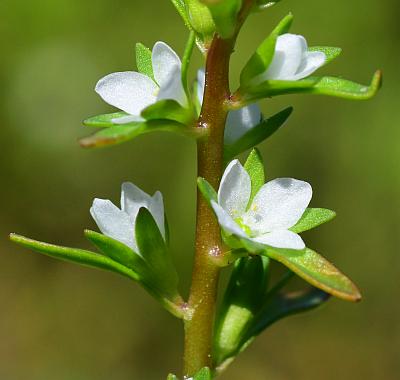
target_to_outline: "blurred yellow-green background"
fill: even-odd
[[[78,267],[29,252],[8,242],[7,235],[12,231],[42,240],[73,246],[90,247],[81,234],[84,228],[96,228],[88,213],[94,196],[118,200],[121,181],[131,180],[150,193],[158,189],[164,193],[170,225],[174,255],[182,278],[182,289],[187,289],[193,251],[195,186],[195,144],[186,138],[165,134],[146,135],[124,145],[101,150],[86,151],[78,146],[77,139],[91,132],[79,124],[85,117],[112,111],[93,91],[96,80],[110,72],[134,69],[134,44],[139,41],[151,45],[161,38],[182,54],[187,32],[169,1],[110,0],[1,0],[0,5],[0,137],[0,216],[0,380],[119,380],[134,379],[161,380],[170,371],[180,371],[183,338],[180,323],[165,312],[137,286],[112,274]],[[349,1],[285,0],[278,6],[252,17],[243,30],[232,63],[232,83],[236,83],[239,70],[253,50],[283,15],[292,10],[296,18],[292,31],[307,36],[310,45],[330,45],[343,47],[342,57],[322,70],[367,84],[375,69],[383,68],[386,83],[375,100],[358,103],[330,98],[303,96],[284,97],[261,103],[266,116],[290,104],[296,109],[287,125],[261,147],[269,177],[289,176],[308,180],[315,187],[312,205],[332,208],[338,212],[337,220],[306,235],[307,244],[322,253],[353,278],[364,294],[363,302],[356,305],[333,299],[319,311],[283,320],[263,334],[221,378],[227,380],[259,379],[272,380],[325,380],[398,379],[400,375],[400,251],[400,134],[399,115],[400,47],[399,6],[396,0],[357,0]],[[193,67],[201,65],[200,55],[196,54]]]

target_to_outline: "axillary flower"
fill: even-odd
[[[218,202],[210,201],[219,222],[225,232],[263,244],[274,247],[301,250],[305,248],[305,244],[299,235],[289,230],[300,220],[312,197],[312,189],[310,183],[290,178],[279,178],[266,183],[260,189],[250,203],[251,189],[251,180],[249,175],[238,160],[234,160],[227,167],[222,178],[218,193]]]
[[[323,52],[317,51],[308,51],[308,47],[306,39],[302,36],[288,33],[280,35],[277,39],[273,59],[267,70],[258,77],[257,80],[283,80],[294,81],[302,79],[310,75],[324,64],[326,60],[326,56]]]
[[[162,41],[156,42],[152,50],[152,66],[154,75],[154,79],[144,74],[132,71],[112,73],[101,79],[97,84],[95,90],[101,96],[103,100],[128,114],[128,115],[111,120],[116,124],[123,124],[138,121],[142,121],[141,112],[147,107],[160,100],[167,99],[171,99],[176,101],[184,107],[187,105],[187,98],[182,84],[181,75],[181,60],[172,48]]]
[[[162,194],[157,191],[152,197],[131,183],[127,182],[122,184],[121,199],[121,210],[109,200],[99,199],[94,199],[90,212],[97,225],[103,234],[121,242],[132,249],[136,253],[140,255],[135,235],[135,224],[140,208],[144,207],[149,210],[155,221],[162,235],[165,240],[165,231],[164,208]]]

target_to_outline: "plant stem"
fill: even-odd
[[[217,296],[217,291],[220,268],[215,262],[215,257],[222,254],[222,245],[219,225],[212,211],[198,190],[197,195],[197,212],[195,254],[192,282],[188,304],[191,314],[185,321],[184,375],[190,377],[204,367],[212,368],[212,344],[214,319]],[[198,162],[198,176],[204,178],[217,190],[222,175],[223,163],[224,131],[230,95],[229,82],[229,67],[230,57],[234,47],[237,35],[243,22],[251,8],[254,0],[246,0],[238,17],[238,23],[235,35],[228,39],[222,39],[216,34],[213,39],[207,54],[205,88],[203,104],[197,127],[208,130],[208,137],[198,140],[197,150]]]
[[[211,367],[212,332],[213,328],[219,271],[218,266],[212,261],[211,257],[221,255],[221,245],[220,228],[212,211],[198,191],[197,202],[196,250],[191,289],[189,300],[189,307],[192,311],[191,319],[185,322],[185,338],[184,371],[185,375],[191,376],[205,366]],[[208,128],[209,134],[207,138],[198,140],[198,175],[204,178],[212,184],[214,188],[218,188],[222,173],[223,147],[223,136],[227,110],[225,104],[230,95],[229,88],[229,59],[232,48],[232,41],[215,37],[208,51],[206,69],[206,84],[202,111],[198,123],[198,128]]]

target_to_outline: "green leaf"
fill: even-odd
[[[284,124],[291,114],[293,110],[293,107],[289,107],[275,115],[269,118],[264,120],[259,124],[252,128],[241,137],[232,144],[224,146],[224,158],[225,162],[228,162],[241,153],[259,144],[269,137],[274,133]]]
[[[175,7],[179,14],[182,18],[184,22],[185,25],[190,29],[192,29],[187,13],[186,8],[185,1],[183,0],[171,0],[171,1]]]
[[[116,240],[102,234],[89,230],[85,230],[84,232],[87,239],[91,241],[100,251],[104,255],[109,257],[113,260],[118,262],[123,265],[133,270],[137,271],[135,264],[138,261],[142,261],[139,255],[130,248],[124,244]]]
[[[249,205],[250,205],[254,197],[258,192],[265,182],[265,176],[263,159],[259,151],[255,147],[249,155],[245,163],[244,168],[248,173],[250,177],[251,181],[251,195],[249,201]]]
[[[146,75],[152,79],[154,80],[154,76],[152,64],[152,54],[151,50],[141,43],[137,43],[136,46],[136,60],[137,68],[139,72]]]
[[[225,39],[229,38],[233,36],[235,32],[237,24],[237,18],[238,14],[241,9],[242,5],[242,0],[202,0],[202,2],[208,6],[212,15],[216,28],[217,32],[221,37]]]
[[[289,29],[293,20],[293,16],[290,14],[283,19],[273,31],[261,44],[257,49],[255,53],[251,56],[250,60],[247,62],[240,75],[240,82],[241,88],[247,88],[251,83],[254,78],[263,73],[267,70],[269,66],[272,61],[275,51],[276,42],[279,35],[286,33]]]
[[[163,237],[152,215],[149,210],[143,207],[139,211],[136,221],[135,228],[135,234],[138,247],[141,255],[146,263],[149,272],[144,276],[143,281],[151,288],[155,290],[158,294],[165,295],[166,298],[173,299],[178,295],[177,287],[178,283],[178,277],[169,252]]]
[[[320,46],[316,46],[314,47],[310,47],[309,46],[308,51],[313,52],[315,51],[324,53],[326,57],[326,59],[324,65],[328,64],[329,63],[335,59],[341,54],[342,50],[341,48],[335,47]]]
[[[244,338],[243,345],[247,346],[250,340],[274,323],[285,317],[307,311],[315,308],[327,301],[331,297],[328,293],[316,288],[311,288],[306,290],[291,292],[281,292],[275,293],[267,298],[265,305],[255,317],[251,327]]]
[[[212,378],[211,371],[209,368],[205,367],[204,367],[194,376],[193,380],[211,380]]]
[[[113,113],[105,114],[95,116],[87,119],[83,121],[84,126],[95,127],[109,127],[117,125],[112,122],[113,118],[114,119],[120,118],[128,115],[127,113],[123,112],[117,112]]]
[[[336,216],[335,212],[328,209],[320,208],[307,208],[302,216],[295,226],[291,227],[290,230],[296,233],[301,233],[301,232],[309,230],[327,222],[331,221]]]
[[[215,31],[215,24],[211,13],[209,8],[199,0],[186,0],[187,10],[188,15],[190,24],[193,29],[197,34],[203,41],[210,41],[212,38]]]
[[[367,100],[375,96],[381,85],[381,72],[377,70],[369,86],[365,86],[351,81],[339,78],[326,76],[327,77],[309,77],[305,79],[297,81],[292,81],[270,80],[253,87],[247,88],[243,94],[243,99],[245,103],[250,103],[262,98],[270,97],[279,95],[300,93],[305,94],[309,94],[324,95],[353,100]]]
[[[124,142],[130,140],[139,135],[148,132],[145,123],[132,123],[128,125],[114,125],[105,129],[103,129],[90,136],[81,139],[79,142],[82,147],[88,148],[97,147],[101,147],[123,143]]]
[[[167,380],[179,380],[177,376],[173,374],[169,374],[167,378]]]
[[[300,250],[277,249],[272,247],[267,249],[262,253],[273,259],[278,261],[309,283],[314,286],[336,297],[346,300],[355,302],[361,300],[361,294],[354,284],[332,264],[320,255],[309,248],[299,251]]]
[[[218,202],[218,197],[217,193],[210,183],[200,176],[197,180],[197,184],[199,189],[203,196],[206,200],[209,205],[211,205],[211,201],[212,201]]]
[[[20,245],[38,252],[52,257],[90,267],[111,271],[122,275],[136,281],[141,281],[137,273],[123,265],[107,257],[97,254],[93,252],[80,249],[64,247],[37,241],[15,234],[10,234],[10,240]]]
[[[168,99],[160,100],[144,109],[141,113],[142,117],[147,120],[170,120],[184,124],[189,124],[194,119],[194,115],[190,112],[191,111],[187,108],[182,107],[179,103],[174,100]]]
[[[217,316],[214,340],[214,356],[217,364],[222,362],[227,358],[235,354],[239,349],[244,335],[251,324],[255,315],[259,310],[265,297],[268,282],[269,266],[269,259],[264,258],[257,256],[252,257],[247,257],[237,260],[228,285],[220,308],[218,312]]]
[[[189,127],[172,120],[151,120],[143,122],[137,122],[109,127],[101,130],[91,135],[80,140],[80,145],[86,148],[101,147],[123,143],[140,135],[153,132],[171,132],[195,138],[199,138],[204,136],[204,132],[202,128]]]

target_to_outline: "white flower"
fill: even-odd
[[[286,248],[300,250],[305,248],[305,244],[299,235],[289,230],[298,222],[306,209],[312,197],[312,190],[311,185],[305,182],[290,178],[279,178],[264,184],[249,205],[249,201],[251,193],[251,181],[249,175],[238,160],[234,160],[227,167],[222,178],[218,193],[218,202],[210,201],[217,216],[220,225],[226,232],[263,244],[279,248]]]
[[[118,124],[123,124],[135,121],[142,121],[143,119],[140,115],[145,108],[160,100],[167,99],[171,99],[175,100],[183,106],[187,106],[187,100],[181,79],[181,61],[177,54],[166,43],[160,42],[156,42],[152,50],[152,64],[155,81],[144,74],[132,71],[112,73],[99,80],[96,86],[95,91],[109,104],[127,113],[129,115],[119,118],[113,119],[112,122]]]
[[[224,134],[224,143],[228,145],[233,144],[251,129],[260,123],[262,118],[261,111],[258,105],[254,103],[234,111],[230,111],[227,117]],[[197,72],[197,96],[200,104],[202,104],[205,85],[205,71],[202,69]]]
[[[308,51],[307,43],[304,37],[300,35],[290,34],[282,34],[277,39],[273,60],[267,70],[256,79],[265,80],[284,80],[295,81],[306,77],[310,75],[325,63],[326,59],[326,55],[322,52],[314,51],[312,52]]]
[[[121,209],[115,206],[110,200],[94,199],[90,212],[97,225],[103,234],[121,242],[132,249],[136,253],[140,254],[137,244],[135,234],[135,224],[139,209],[143,207],[149,210],[153,217],[163,237],[165,238],[164,208],[162,194],[157,191],[152,197],[131,183],[127,182],[122,184],[121,199]]]

